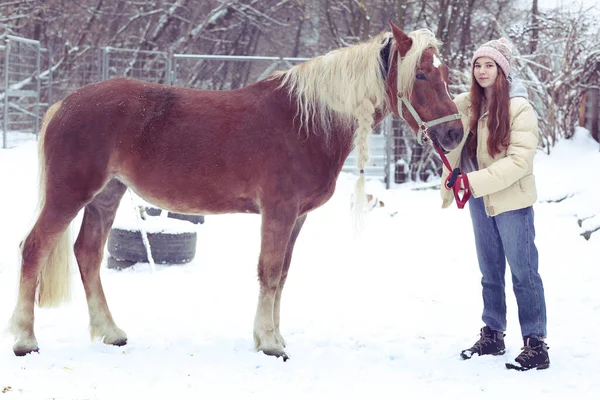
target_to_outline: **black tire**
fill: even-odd
[[[194,224],[203,224],[204,222],[204,216],[202,215],[182,214],[169,212],[168,215],[169,218],[177,219],[181,220],[188,221]]]
[[[168,212],[167,217],[187,221],[196,224],[204,224],[204,216],[202,215],[184,214]],[[159,216],[162,210],[158,208],[152,207],[146,207],[146,211],[147,215],[152,216]]]
[[[145,207],[145,211],[148,216],[158,216],[160,215],[162,210],[158,208],[152,207]]]
[[[195,257],[197,237],[196,232],[186,232],[182,233],[148,233],[148,239],[150,243],[151,250],[154,261],[159,264],[181,264],[189,262]],[[107,248],[110,255],[120,261],[141,262],[148,262],[147,254],[140,231],[134,231],[118,228],[112,228],[108,238]]]

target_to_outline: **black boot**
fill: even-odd
[[[516,364],[510,363],[506,363],[506,367],[509,369],[514,369],[522,371],[533,369],[544,369],[549,368],[550,364],[547,344],[543,341],[532,337],[524,337],[524,346],[521,353],[515,358]]]
[[[462,351],[460,355],[464,359],[470,359],[475,354],[480,356],[485,355],[501,355],[505,353],[504,334],[501,332],[491,330],[487,325],[480,330],[480,339],[470,348]]]

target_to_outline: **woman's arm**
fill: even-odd
[[[537,119],[532,107],[527,100],[518,98],[519,103],[516,114],[512,116],[510,140],[506,157],[498,160],[486,168],[469,173],[468,177],[473,195],[479,197],[505,189],[533,171],[533,160],[536,152],[538,141],[538,132]]]

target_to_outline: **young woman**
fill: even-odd
[[[543,285],[538,269],[538,252],[535,244],[534,213],[532,206],[538,197],[532,168],[538,142],[538,129],[536,116],[527,98],[526,90],[512,81],[509,76],[511,65],[511,46],[505,38],[484,43],[472,56],[472,84],[469,92],[458,95],[454,100],[461,115],[466,135],[460,146],[449,154],[448,158],[453,167],[460,166],[462,173],[467,176],[472,195],[469,204],[479,265],[482,275],[483,313],[482,318],[485,325],[481,330],[479,339],[471,348],[461,351],[462,359],[468,359],[475,355],[499,355],[505,353],[504,334],[506,327],[505,273],[507,260],[511,270],[513,287],[518,306],[518,314],[524,346],[515,364],[507,363],[505,367],[523,370],[549,368],[548,348],[544,340],[546,336],[546,309]],[[442,185],[443,208],[449,207],[453,199],[452,192]]]

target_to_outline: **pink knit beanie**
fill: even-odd
[[[476,50],[472,58],[472,67],[477,59],[481,57],[488,57],[494,60],[503,71],[507,78],[510,72],[510,67],[512,51],[512,46],[504,37],[497,40],[492,40],[485,43]]]

